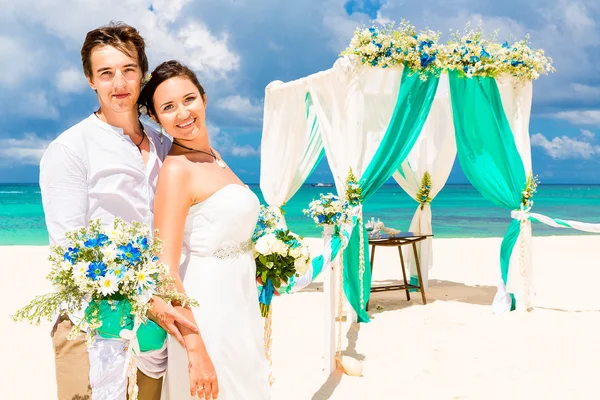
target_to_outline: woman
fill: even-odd
[[[196,395],[202,399],[239,400],[264,400],[269,398],[268,369],[262,339],[262,319],[260,315],[255,278],[255,267],[251,246],[251,237],[255,227],[260,207],[258,199],[225,164],[218,153],[211,148],[206,123],[206,94],[192,71],[176,61],[168,61],[157,67],[140,95],[140,103],[148,109],[148,113],[173,139],[173,145],[160,171],[154,205],[155,227],[164,244],[161,261],[168,265],[178,290],[199,301],[200,307],[194,310],[178,307],[183,316],[197,323],[199,333],[181,326],[187,358],[175,340],[169,341],[169,362],[162,399],[179,400]]]

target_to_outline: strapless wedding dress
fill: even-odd
[[[198,301],[200,306],[194,310],[194,315],[209,354],[215,366],[220,391],[218,400],[269,400],[268,368],[263,341],[263,320],[260,314],[251,239],[257,220],[260,208],[259,200],[249,188],[235,184],[228,184],[203,201],[192,206],[186,220],[183,244],[183,260],[179,270],[187,294]],[[162,400],[181,400],[190,399],[187,354],[175,339],[168,337],[168,363],[167,372],[163,385]]]

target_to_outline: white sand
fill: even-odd
[[[364,377],[350,377],[337,373],[327,376],[323,371],[323,301],[320,282],[314,283],[303,292],[275,299],[273,357],[275,379],[273,400],[302,399],[441,399],[600,399],[600,300],[600,236],[534,238],[534,260],[537,292],[536,309],[530,313],[514,312],[501,317],[492,315],[490,305],[495,293],[499,272],[498,260],[500,239],[435,239],[434,269],[430,273],[429,303],[424,307],[417,292],[408,303],[403,292],[375,293],[371,299],[371,323],[355,326],[346,325],[343,348],[346,354],[363,360]],[[0,333],[4,345],[2,374],[5,399],[55,399],[53,355],[48,326],[36,327],[11,322],[8,315],[32,297],[50,289],[44,278],[47,271],[47,247],[0,247],[0,257],[7,286],[0,293],[3,308]],[[378,249],[374,275],[374,281],[397,280],[400,276],[396,249]],[[320,251],[320,240],[310,240],[313,251]]]

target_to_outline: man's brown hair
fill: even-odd
[[[100,27],[89,32],[87,34],[81,50],[81,56],[84,73],[86,77],[91,78],[93,74],[91,63],[91,53],[97,47],[109,45],[117,49],[132,58],[137,58],[138,64],[142,71],[142,76],[145,76],[148,70],[148,61],[145,52],[145,41],[136,29],[122,22],[112,22],[107,25]]]

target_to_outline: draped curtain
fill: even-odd
[[[344,183],[350,167],[358,179],[363,191],[361,200],[366,201],[392,174],[410,151],[416,140],[428,114],[437,86],[438,78],[423,79],[404,68],[376,69],[361,65],[353,56],[347,56],[338,60],[332,69],[312,76],[309,85],[322,131],[325,149],[339,194],[344,194]],[[362,213],[360,211],[349,242],[344,252],[344,290],[349,301],[358,316],[359,323],[369,321],[365,308],[370,296],[371,275],[367,235],[362,222]]]
[[[473,186],[487,199],[499,206],[511,210],[520,210],[523,191],[526,185],[526,171],[505,111],[499,89],[495,79],[486,77],[476,77],[469,79],[461,78],[456,71],[449,71],[449,78],[458,155],[463,171]],[[515,219],[510,224],[502,242],[500,258],[502,280],[494,304],[496,312],[505,312],[509,307],[514,310],[514,298],[510,298],[503,290],[508,281],[510,261],[521,230],[521,222]],[[508,112],[514,122],[514,115]],[[530,229],[525,235],[531,235]]]
[[[429,114],[420,134],[407,158],[394,173],[393,177],[406,193],[418,203],[417,194],[421,186],[422,180],[426,172],[431,175],[431,186],[429,197],[433,200],[446,183],[456,157],[456,147],[448,80],[447,74],[443,74],[440,79],[436,94]],[[419,232],[423,234],[433,234],[432,223],[432,213],[430,203],[418,204],[408,230],[412,232]],[[428,271],[433,265],[433,241],[431,237],[416,244],[421,270],[424,288],[428,289]],[[414,285],[418,284],[418,279],[413,249],[409,246],[403,249],[406,264],[410,271],[410,282]]]
[[[261,145],[261,158],[260,187],[266,202],[275,211],[279,213],[281,208],[299,189],[320,161],[324,154],[320,128],[313,106],[311,97],[307,93],[306,82],[302,80],[284,84],[280,81],[275,81],[269,84],[265,91],[265,100],[263,130]],[[280,221],[284,221],[283,215]]]

